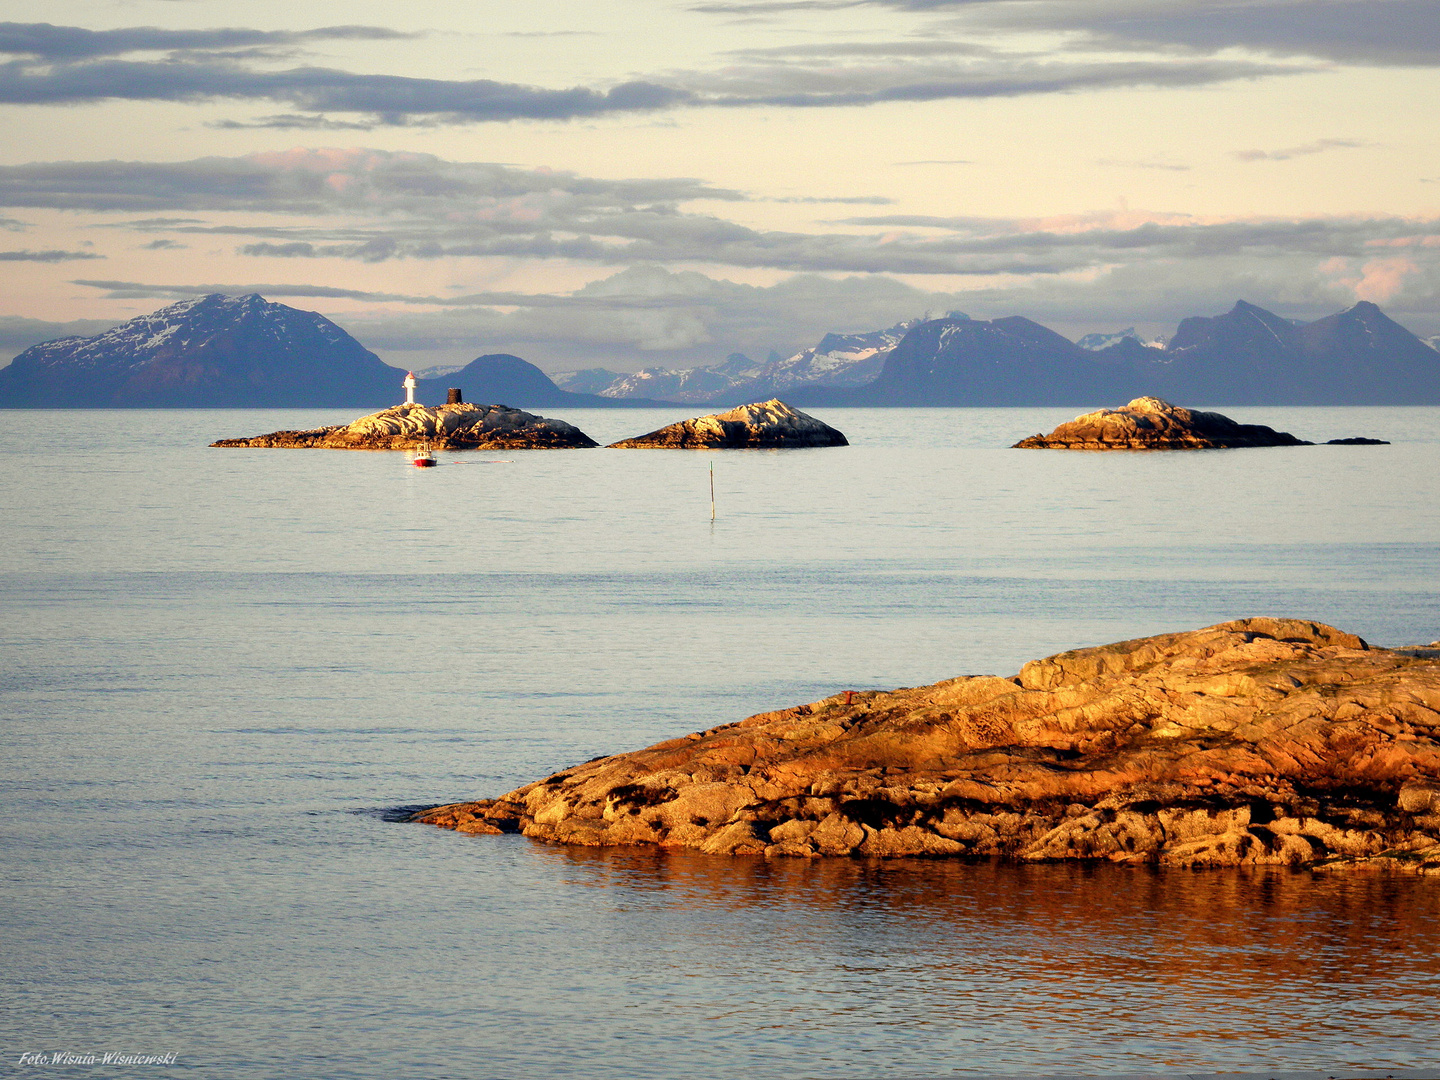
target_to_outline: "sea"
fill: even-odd
[[[1225,412],[1312,439],[1373,436],[1391,444],[1135,454],[1012,450],[1009,444],[1070,418],[1077,409],[816,410],[851,446],[787,451],[572,450],[441,453],[439,468],[415,470],[403,454],[208,448],[213,439],[350,421],[344,410],[0,412],[0,1069],[19,1075],[187,1075],[223,1078],[819,1078],[1440,1075],[1440,879],[1280,870],[1179,871],[1097,865],[733,858],[640,849],[569,849],[512,837],[467,836],[403,821],[413,808],[498,794],[572,764],[850,689],[908,687],[962,674],[1013,674],[1028,658],[1258,614],[1318,619],[1391,647],[1440,639],[1440,408],[1227,408]],[[644,433],[697,410],[556,411],[601,442]]]

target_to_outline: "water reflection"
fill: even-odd
[[[728,956],[764,957],[776,982],[793,991],[785,1006],[824,1026],[859,1008],[870,1022],[917,1030],[951,1028],[950,1040],[982,1042],[993,1058],[997,1039],[1036,1037],[1027,1047],[1030,1061],[1091,1062],[1089,1071],[1113,1071],[1117,1062],[1184,1068],[1253,1065],[1413,1065],[1425,1063],[1440,981],[1440,881],[1380,875],[1330,875],[1274,869],[1193,872],[1075,864],[1035,865],[914,861],[724,859],[645,850],[537,848],[536,855],[578,888],[590,890],[618,944],[641,926],[662,927],[666,951],[723,976]],[[1114,1043],[1114,1061],[1102,1069],[1095,1056],[1097,1038]]]

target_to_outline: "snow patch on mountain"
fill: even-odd
[[[297,322],[319,333],[326,342],[337,343],[349,338],[343,330],[317,313],[303,311],[267,301],[259,295],[235,296],[213,294],[175,303],[147,315],[139,316],[92,337],[67,337],[39,344],[26,352],[36,368],[63,366],[74,369],[115,371],[142,367],[162,352],[177,353],[197,350],[219,335],[231,332],[241,323],[261,322],[264,332],[278,341]]]
[[[1092,333],[1083,336],[1076,341],[1077,345],[1089,351],[1101,351],[1128,339],[1132,339],[1149,348],[1164,350],[1166,342],[1163,338],[1146,339],[1139,334],[1133,326],[1114,333]]]
[[[650,367],[631,373],[614,373],[600,367],[559,373],[551,378],[562,389],[617,398],[642,398],[700,404],[725,399],[763,400],[802,385],[853,387],[868,384],[878,376],[888,355],[909,329],[925,319],[915,319],[881,330],[848,334],[827,333],[817,345],[783,358],[774,353],[763,363],[736,352],[718,365],[681,369]],[[963,313],[950,312],[946,318],[967,319]]]

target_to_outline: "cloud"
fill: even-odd
[[[1387,304],[1403,291],[1411,278],[1421,273],[1421,267],[1411,258],[1404,255],[1367,261],[1361,266],[1358,274],[1351,272],[1351,262],[1345,259],[1329,260],[1322,269],[1335,273],[1335,283],[1353,291],[1356,299]]]
[[[1311,155],[1337,149],[1363,148],[1374,144],[1359,140],[1328,138],[1297,146],[1271,151],[1255,149],[1232,152],[1231,156],[1245,162],[1265,160],[1284,161],[1295,157]]]
[[[104,258],[104,256],[89,252],[82,252],[58,250],[43,250],[39,251],[23,250],[0,251],[0,262],[33,262],[50,263],[79,260],[92,260]]]
[[[695,5],[688,10],[710,14],[760,17],[868,6],[950,18],[948,29],[988,34],[1063,32],[1073,36],[1072,46],[1087,49],[1168,49],[1211,54],[1228,49],[1243,49],[1288,57],[1306,57],[1363,65],[1434,65],[1440,62],[1440,0],[778,0],[739,0]]]
[[[923,102],[957,99],[981,99],[1139,87],[1189,87],[1257,77],[1302,73],[1303,66],[1259,63],[1240,59],[1159,59],[1153,60],[1053,59],[1026,54],[984,53],[937,59],[878,51],[870,63],[849,63],[843,44],[821,51],[791,52],[791,56],[750,54],[744,61],[715,71],[684,73],[679,79],[696,106],[817,108],[866,106],[892,102]]]
[[[1052,1],[1038,5],[1037,18],[1053,27],[1085,31],[1100,45],[1180,47],[1204,53],[1239,47],[1279,55],[1323,58],[1346,63],[1373,65],[1433,65],[1440,62],[1440,4],[1433,0],[1215,0],[1140,3],[1135,0],[1103,0],[1066,5]],[[1013,25],[1019,18],[1013,4],[1001,19]]]
[[[800,233],[756,230],[713,215],[682,210],[687,201],[742,201],[744,194],[689,179],[598,180],[569,173],[447,161],[428,155],[363,150],[294,151],[176,163],[48,163],[0,167],[0,205],[95,211],[138,210],[167,216],[176,211],[241,211],[308,219],[294,225],[197,224],[156,226],[171,234],[246,236],[241,253],[257,257],[350,259],[373,262],[395,259],[486,258],[559,259],[614,266],[645,262],[691,262],[800,271],[942,273],[1048,272],[1056,268],[1031,259],[968,249],[958,241],[917,236]]]
[[[13,316],[0,316],[0,359],[6,362],[15,355],[34,344],[71,336],[89,336],[102,332],[116,324],[118,320],[104,320],[88,319],[65,322],[56,322]]]
[[[45,23],[26,23],[0,22],[0,54],[29,57],[39,60],[70,62],[142,52],[207,52],[255,49],[271,50],[327,40],[392,40],[414,38],[421,35],[379,27],[351,25],[325,27],[302,31],[267,31],[239,28],[196,30],[173,30],[154,27],[134,27],[100,31]]]
[[[695,272],[644,266],[623,270],[570,293],[528,294],[493,292],[447,297],[370,292],[321,286],[247,282],[156,285],[130,281],[79,279],[73,283],[98,289],[111,299],[170,301],[216,292],[263,295],[278,300],[333,299],[398,302],[416,309],[409,313],[378,311],[333,316],[335,320],[379,354],[400,353],[436,363],[466,361],[485,352],[511,351],[554,370],[602,363],[623,367],[638,366],[637,352],[664,363],[713,362],[736,350],[767,354],[771,348],[793,351],[812,343],[829,330],[874,329],[926,311],[958,308],[957,293],[926,291],[888,277],[796,275],[769,287],[746,285]]]
[[[396,260],[481,259],[555,260],[611,267],[702,264],[807,273],[868,273],[967,276],[1072,274],[1139,259],[1208,259],[1237,254],[1254,258],[1364,256],[1375,243],[1399,244],[1440,234],[1437,220],[1391,217],[1263,218],[1198,218],[1182,214],[1109,213],[1040,219],[999,219],[882,214],[843,218],[813,232],[762,230],[687,208],[687,203],[743,201],[745,194],[684,178],[599,180],[572,173],[448,161],[429,155],[357,150],[300,150],[174,163],[53,163],[0,167],[0,205],[99,211],[144,211],[153,216],[113,224],[178,239],[188,236],[234,237],[242,257],[287,260],[338,259],[374,263]],[[177,212],[225,212],[228,219],[179,219]]]
[[[562,205],[587,213],[645,205],[671,206],[696,199],[742,201],[744,194],[688,178],[601,180],[549,169],[525,169],[495,164],[450,162],[431,155],[359,149],[296,149],[230,158],[214,157],[176,163],[106,161],[38,163],[0,167],[0,206],[93,211],[183,212],[212,211],[302,215],[361,214],[448,218],[459,213],[475,221],[515,218],[537,220],[544,208]],[[132,223],[135,227],[180,228],[206,220],[165,216]]]
[[[296,112],[220,122],[221,126],[313,130],[531,120],[567,120],[681,108],[852,107],[885,103],[1004,97],[1126,87],[1190,86],[1297,72],[1305,68],[1232,58],[1165,57],[1142,60],[1052,58],[948,39],[840,42],[730,52],[722,68],[635,78],[609,87],[548,88],[488,80],[452,80],[361,73],[311,66],[274,70],[264,49],[328,37],[403,36],[375,27],[335,27],[292,34],[246,30],[168,31],[151,28],[97,31],[43,24],[9,24],[9,35],[0,34],[0,49],[14,58],[0,66],[0,104],[55,105],[121,100],[185,102],[236,100],[281,103]],[[134,53],[167,48],[175,50],[161,59],[134,57]],[[254,54],[232,51],[240,45],[262,50]]]

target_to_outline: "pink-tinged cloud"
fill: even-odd
[[[1388,302],[1401,292],[1408,277],[1419,272],[1419,266],[1408,257],[1398,256],[1385,259],[1372,260],[1361,267],[1359,276],[1340,276],[1336,282],[1352,290],[1357,300],[1384,303]],[[1322,271],[1338,271],[1342,273],[1349,267],[1344,260],[1332,259],[1321,266]]]

